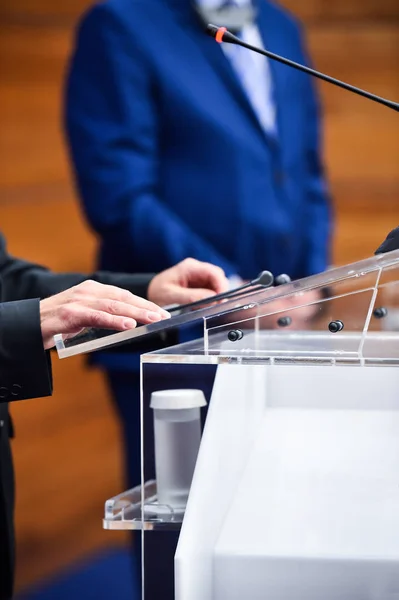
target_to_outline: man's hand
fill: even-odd
[[[155,303],[165,306],[175,304],[186,304],[207,298],[215,294],[225,292],[229,286],[228,281],[222,269],[214,265],[188,258],[173,267],[162,272],[154,277],[149,285],[148,294],[148,298]]]
[[[68,337],[72,337],[87,327],[110,329],[121,331],[135,328],[138,322],[146,324],[170,317],[170,314],[155,304],[132,294],[128,291],[113,286],[105,285],[88,280],[63,292],[48,298],[40,302],[40,311],[41,327],[44,346],[47,350],[53,346],[53,335],[61,333]]]

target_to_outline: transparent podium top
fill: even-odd
[[[346,362],[368,361],[387,364],[399,363],[399,250],[377,256],[276,287],[253,290],[235,297],[194,310],[189,307],[183,308],[169,319],[149,325],[140,326],[133,330],[121,332],[89,329],[70,340],[63,340],[61,335],[55,336],[55,344],[60,358],[128,344],[132,346],[146,336],[172,329],[180,329],[195,325],[199,325],[197,340],[145,355],[145,361],[216,362],[250,360],[336,360]]]

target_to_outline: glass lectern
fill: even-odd
[[[399,250],[277,287],[249,292],[240,297],[193,311],[185,309],[169,320],[122,333],[87,331],[69,342],[56,335],[56,344],[60,358],[121,344],[132,344],[139,338],[165,329],[201,325],[202,338],[141,356],[142,485],[105,501],[104,527],[108,529],[171,530],[180,531],[175,560],[176,600],[387,600],[399,599]]]

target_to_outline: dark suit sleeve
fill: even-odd
[[[58,274],[54,273],[42,266],[10,256],[7,252],[4,238],[0,235],[0,265],[1,299],[6,302],[34,298],[45,298],[63,291],[88,279],[94,280],[107,285],[111,285],[123,288],[138,296],[146,297],[149,284],[154,274],[121,274],[105,272],[98,272],[91,274],[74,273]]]
[[[51,395],[52,389],[51,369],[48,355],[43,346],[40,323],[39,299],[0,303],[0,402],[7,402]]]

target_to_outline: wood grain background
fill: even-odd
[[[89,272],[92,267],[96,240],[84,223],[72,185],[61,126],[61,108],[63,80],[77,18],[91,2],[87,0],[69,0],[63,3],[52,0],[0,0],[0,9],[0,226],[8,238],[11,251],[59,270],[78,270]],[[102,531],[101,522],[104,500],[122,490],[119,428],[100,373],[85,370],[81,358],[54,362],[56,392],[52,398],[23,402],[12,407],[17,433],[14,448],[17,478],[18,589],[28,585],[94,550],[111,545],[127,543],[124,535]],[[322,83],[320,87],[325,114],[325,156],[334,198],[336,225],[334,240],[334,263],[341,264],[369,256],[388,231],[399,223],[399,135],[398,116],[392,111]],[[284,4],[304,22],[315,67],[329,74],[396,101],[399,97],[399,3],[395,0],[284,0]]]

